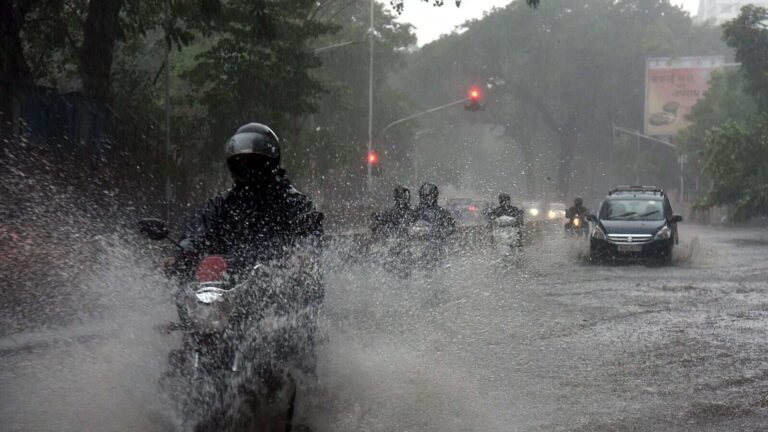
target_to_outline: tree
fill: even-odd
[[[690,126],[679,133],[676,139],[679,146],[688,154],[695,154],[703,151],[705,139],[708,131],[729,122],[745,127],[759,120],[757,104],[754,98],[746,93],[744,75],[741,70],[727,70],[719,72],[714,72],[711,76],[709,89],[705,92],[704,96],[692,109],[687,119],[691,122]]]
[[[391,0],[390,3],[393,8],[397,13],[401,13],[404,9],[404,0]],[[535,8],[539,6],[541,0],[526,0],[527,5],[530,7]],[[433,5],[433,6],[440,7],[444,5],[444,0],[431,0]],[[463,0],[455,0],[456,7],[460,7]],[[420,0],[426,2],[430,2],[430,0]]]
[[[664,0],[554,0],[542,2],[535,11],[519,0],[480,19],[466,23],[463,33],[447,36],[425,47],[414,55],[409,70],[402,75],[409,80],[408,90],[427,106],[442,97],[477,82],[486,83],[486,111],[472,117],[473,121],[504,128],[501,145],[509,146],[509,156],[523,159],[529,195],[540,195],[542,180],[560,196],[611,187],[614,182],[633,181],[634,177],[608,179],[614,151],[611,124],[642,129],[645,58],[655,56],[720,54],[727,51],[715,28],[694,26],[688,14]],[[674,184],[676,178],[655,179],[662,187],[665,181]],[[450,138],[442,147],[452,145]],[[675,172],[671,166],[663,172]]]
[[[316,101],[323,90],[319,81],[309,73],[320,65],[320,61],[310,48],[310,41],[331,31],[334,27],[311,18],[315,0],[273,0],[254,3],[244,0],[222,3],[220,13],[201,27],[210,32],[211,46],[196,56],[196,63],[182,76],[192,85],[191,102],[202,106],[203,117],[198,120],[207,123],[210,131],[209,147],[205,151],[213,155],[220,153],[220,142],[241,124],[256,120],[270,125],[278,131],[293,131],[292,123],[295,119],[316,109]],[[283,132],[284,137],[289,144],[296,136]]]
[[[709,132],[706,139],[705,162],[704,171],[713,180],[711,189],[704,203],[705,206],[720,205],[728,205],[730,214],[734,221],[739,222],[745,221],[754,216],[768,214],[768,124],[764,121],[757,128],[748,128],[729,121],[720,127]]]
[[[696,146],[696,141],[704,133],[704,170],[711,182],[711,188],[703,202],[703,206],[727,205],[734,221],[744,221],[755,216],[768,214],[768,111],[768,30],[764,24],[768,16],[768,9],[749,5],[742,8],[739,16],[723,25],[725,42],[736,50],[736,58],[742,62],[741,70],[714,77],[711,89],[702,101],[694,107],[691,117],[694,123],[684,134],[690,146]]]
[[[341,28],[338,32],[319,39],[314,45],[323,47],[349,41],[358,43],[320,53],[323,66],[312,71],[326,90],[318,101],[318,111],[307,117],[303,131],[301,149],[310,153],[313,158],[304,158],[303,171],[312,171],[312,177],[316,179],[331,171],[341,171],[345,179],[333,179],[340,184],[332,187],[341,193],[345,188],[350,189],[347,199],[361,190],[367,167],[365,158],[368,138],[369,52],[367,40],[369,6],[365,1],[341,2],[325,9],[317,18]],[[374,114],[373,118],[374,146],[381,156],[382,170],[386,178],[396,176],[406,168],[398,169],[400,164],[407,160],[407,150],[412,138],[412,125],[407,124],[391,129],[383,137],[377,133],[392,121],[416,112],[406,94],[392,84],[392,74],[405,66],[406,50],[415,46],[416,38],[410,25],[397,22],[394,15],[377,2],[375,10],[376,33],[374,41]]]
[[[741,62],[743,71],[747,81],[747,88],[755,97],[762,111],[768,112],[768,23],[768,9],[764,7],[759,7],[752,5],[742,6],[740,15],[736,18],[723,25],[724,33],[723,37],[727,44],[736,50],[736,60]]]

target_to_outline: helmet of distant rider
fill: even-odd
[[[506,207],[507,206],[511,205],[511,198],[509,194],[505,193],[501,193],[498,197],[499,202],[500,206]]]
[[[395,205],[398,207],[404,208],[410,206],[411,199],[410,190],[406,187],[402,186],[398,186],[394,189],[394,193],[393,193]]]
[[[583,205],[583,199],[580,197],[576,197],[574,201],[574,206],[577,207],[582,207]]]
[[[436,205],[438,200],[439,192],[437,185],[430,183],[424,183],[419,190],[419,199],[421,204],[428,205]]]
[[[235,182],[244,184],[265,182],[273,180],[280,164],[280,149],[278,136],[268,127],[258,123],[250,123],[240,127],[229,139],[225,146],[226,161],[231,175]]]

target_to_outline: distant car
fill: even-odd
[[[553,221],[562,221],[565,219],[567,206],[563,203],[559,203],[551,203],[548,210],[547,215],[547,219]]]
[[[539,220],[545,217],[544,210],[544,203],[541,201],[524,201],[522,205],[525,212],[525,216],[527,220]]]
[[[470,198],[451,198],[446,201],[445,207],[449,211],[459,224],[464,225],[481,225],[485,223],[485,215],[490,207],[490,203],[483,201]]]
[[[677,224],[682,221],[682,217],[674,214],[668,198],[664,191],[652,186],[622,186],[611,190],[600,206],[599,213],[588,217],[594,224],[590,239],[590,256],[592,260],[598,260],[614,258],[657,258],[667,263],[671,261],[673,247],[679,241]]]

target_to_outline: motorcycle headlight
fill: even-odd
[[[595,224],[595,227],[592,234],[592,238],[599,240],[606,240],[606,236],[604,232],[599,226]]]
[[[554,219],[556,216],[556,212],[551,210],[548,213],[548,218],[550,219]]]
[[[529,213],[533,216],[537,216],[540,212],[537,208],[533,208],[529,210]]]
[[[655,236],[655,240],[665,240],[670,238],[671,236],[671,229],[667,226],[663,226]]]
[[[224,291],[218,288],[214,287],[206,287],[202,288],[195,292],[195,296],[200,303],[209,304],[223,300]]]

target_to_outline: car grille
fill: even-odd
[[[609,240],[615,243],[632,244],[637,244],[646,243],[651,241],[653,236],[649,234],[609,234],[608,236]]]

